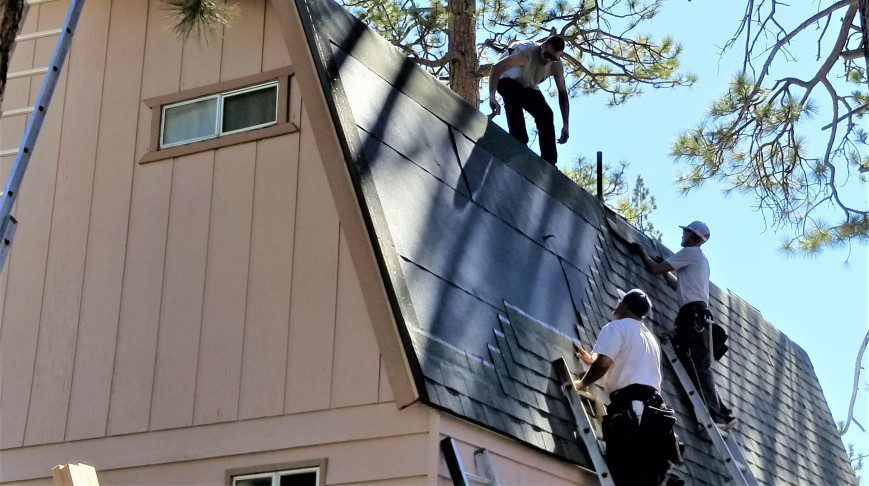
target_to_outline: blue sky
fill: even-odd
[[[728,80],[742,67],[739,48],[720,59],[719,48],[733,33],[746,3],[734,1],[670,0],[645,31],[659,37],[664,32],[683,45],[682,67],[700,78],[694,87],[668,90],[647,89],[644,95],[618,107],[607,108],[604,96],[578,97],[571,102],[571,141],[558,149],[562,168],[579,153],[591,157],[600,149],[608,162],[630,161],[629,180],[641,174],[659,205],[651,220],[663,234],[663,242],[672,249],[678,249],[681,233],[677,226],[699,218],[711,227],[712,237],[704,249],[711,263],[713,282],[739,295],[763,312],[764,317],[808,352],[826,395],[835,421],[845,419],[853,383],[854,361],[869,320],[867,278],[867,247],[855,246],[848,250],[828,250],[819,256],[810,258],[787,256],[778,249],[786,233],[767,228],[751,197],[733,195],[725,198],[718,183],[712,182],[684,197],[679,194],[673,181],[680,171],[669,155],[672,141],[682,131],[700,122],[711,101],[725,92]],[[812,34],[792,49],[798,60],[789,69],[805,73],[816,64]],[[817,10],[815,2],[793,2],[784,12],[785,27],[796,25]],[[853,426],[844,440],[869,453],[868,435]],[[855,414],[863,425],[869,427],[869,404],[865,390],[859,395]],[[867,208],[867,187],[856,185],[846,194],[855,206]],[[812,147],[826,143],[822,135],[809,138]],[[557,100],[548,100],[557,114]],[[503,114],[495,120],[506,127]],[[864,373],[863,389],[869,380]],[[556,134],[562,127],[556,121]]]

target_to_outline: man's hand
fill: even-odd
[[[586,391],[588,385],[583,382],[583,380],[574,380],[573,384],[576,391],[583,392],[581,391]]]
[[[673,290],[677,290],[678,288],[677,279],[673,274],[672,272],[667,272],[665,275],[665,279],[667,283]]]
[[[561,133],[560,137],[557,142],[560,144],[562,144],[566,143],[569,137],[569,131],[567,126],[565,125],[562,130]]]
[[[588,365],[591,365],[595,359],[593,355],[587,350],[581,344],[575,343],[575,346],[577,350],[576,357]]]
[[[497,100],[495,96],[491,96],[489,101],[489,105],[492,111],[490,116],[496,116],[500,113],[501,109],[501,107]]]

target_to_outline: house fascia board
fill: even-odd
[[[310,8],[317,8],[302,0],[269,0],[276,12],[295,71],[321,158],[358,277],[395,401],[399,407],[404,407],[420,399],[425,392],[424,379],[403,320],[415,318],[410,297],[402,276],[398,256],[394,251],[380,205],[374,191],[363,191],[360,185],[365,183],[360,176],[349,172],[359,166],[353,162],[360,156],[360,142],[354,121],[329,54],[329,41],[317,32]],[[382,244],[375,244],[379,238]]]

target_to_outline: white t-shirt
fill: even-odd
[[[604,377],[604,387],[607,393],[635,384],[648,385],[660,390],[662,377],[660,359],[660,350],[658,342],[654,335],[641,322],[631,318],[623,318],[608,323],[601,331],[592,352],[604,355],[612,359],[613,363]]]
[[[710,270],[708,262],[700,247],[685,247],[667,260],[667,261],[676,271],[680,307],[691,302],[701,301],[708,304],[709,294],[709,284]]]
[[[513,79],[519,82],[523,87],[539,90],[538,84],[554,73],[553,69],[557,66],[561,66],[561,61],[555,61],[543,64],[540,58],[539,50],[540,46],[537,42],[529,40],[513,42],[502,55],[500,59],[503,59],[511,55],[519,54],[529,56],[529,61],[523,65],[512,68],[504,72],[501,76]]]

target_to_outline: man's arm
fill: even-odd
[[[673,271],[674,269],[671,264],[666,261],[658,262],[649,257],[643,246],[638,243],[634,243],[630,248],[640,257],[648,271],[657,275]]]
[[[581,380],[575,380],[574,385],[577,390],[582,391],[605,375],[608,370],[613,364],[613,360],[607,356],[602,354],[598,354],[595,360],[590,367]]]
[[[531,59],[526,52],[517,52],[500,60],[493,65],[490,72],[489,81],[489,102],[494,116],[500,112],[500,106],[497,101],[496,96],[497,83],[504,72],[515,67],[525,65]]]
[[[569,139],[569,99],[566,87],[563,70],[563,66],[559,60],[559,65],[555,70],[554,77],[558,93],[559,105],[562,117],[562,131],[557,143],[564,144]]]

